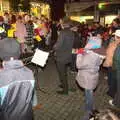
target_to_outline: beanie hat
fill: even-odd
[[[114,35],[120,37],[120,29],[116,30],[114,34],[116,34]]]
[[[85,50],[90,50],[100,55],[101,55],[105,56],[106,50],[103,46],[102,48],[102,39],[101,39],[98,37],[90,37],[89,41],[88,42],[85,47]]]
[[[94,49],[101,48],[102,43],[102,39],[98,38],[100,37],[93,36],[95,37],[90,37],[87,44],[86,43],[85,49]]]
[[[12,57],[16,58],[17,60],[20,56],[20,44],[18,43],[16,39],[10,38],[4,38],[6,39],[0,40],[0,58],[3,60],[8,60]]]

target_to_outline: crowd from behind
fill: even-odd
[[[95,113],[94,98],[94,91],[98,85],[99,77],[99,71],[101,67],[107,69],[108,85],[109,90],[108,90],[107,94],[113,99],[108,102],[113,107],[120,108],[120,66],[119,68],[120,60],[120,18],[118,17],[113,20],[112,24],[103,27],[99,22],[95,22],[92,24],[80,23],[70,20],[66,17],[62,19],[58,22],[50,20],[44,16],[38,17],[32,16],[26,13],[24,15],[14,14],[5,13],[4,16],[0,16],[0,57],[2,61],[0,72],[0,120],[17,120],[19,117],[19,120],[33,120],[32,105],[35,104],[36,96],[34,88],[35,82],[34,76],[31,70],[25,66],[19,58],[21,54],[33,53],[36,48],[43,50],[48,51],[52,54],[54,53],[55,62],[59,77],[59,87],[62,88],[62,91],[57,91],[58,94],[63,95],[69,95],[69,88],[67,76],[68,66],[72,72],[77,72],[76,78],[75,78],[79,86],[84,89],[85,95],[85,114],[82,120],[119,120],[119,116],[115,116],[110,110],[105,111],[106,115],[103,115],[104,112],[99,112]],[[74,88],[74,86],[71,87]]]

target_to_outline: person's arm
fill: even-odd
[[[83,55],[82,54],[78,54],[77,57],[76,62],[76,66],[79,70],[82,66],[82,59]]]
[[[106,58],[103,64],[104,67],[111,67],[113,62],[113,55],[115,50],[117,46],[117,44],[113,42],[111,43],[110,43],[107,49],[106,54]]]

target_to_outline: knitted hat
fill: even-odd
[[[15,39],[11,38],[6,38],[2,40],[0,40],[0,58],[3,60],[9,60],[11,56],[12,57],[13,57],[18,59],[20,56],[20,45]]]
[[[120,29],[116,30],[114,34],[116,34],[114,35],[120,37]]]
[[[91,37],[85,47],[85,50],[91,50],[96,53],[102,55],[104,55],[105,57],[106,50],[103,46],[102,48],[102,39],[101,39],[97,37]]]
[[[102,43],[102,39],[101,39],[97,37],[90,37],[87,44],[86,43],[85,49],[94,49],[101,48]]]

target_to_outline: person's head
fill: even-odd
[[[64,19],[60,18],[59,23],[62,24],[63,24],[63,20]]]
[[[64,17],[63,19],[63,23],[61,25],[63,29],[66,28],[70,28],[70,19],[68,17]]]
[[[92,30],[92,28],[93,30],[92,25],[88,25],[88,30]]]
[[[6,12],[5,11],[4,16],[8,16],[7,17],[10,15],[8,14],[10,13]]]
[[[21,23],[22,21],[23,23],[23,17],[19,15],[17,18],[17,21]]]
[[[120,19],[119,18],[115,18],[112,22],[113,27],[118,27],[120,24]]]
[[[20,57],[20,45],[17,41],[16,39],[11,38],[7,38],[3,40],[0,40],[0,58],[4,61],[8,61],[12,58],[17,59]]]
[[[114,34],[115,36],[115,41],[118,43],[120,43],[120,29],[116,30]]]
[[[96,30],[92,31],[92,36],[95,36],[100,38],[101,40],[102,38],[102,34],[103,36],[104,30],[102,29],[98,29],[100,30]]]
[[[99,22],[94,22],[94,24],[95,28],[99,28],[101,26]]]
[[[11,17],[11,24],[17,23],[16,22],[16,17],[17,16],[13,15]]]
[[[40,19],[43,21],[44,21],[45,17],[44,15],[41,15]]]
[[[25,22],[29,22],[31,19],[30,15],[27,14],[24,16]]]

